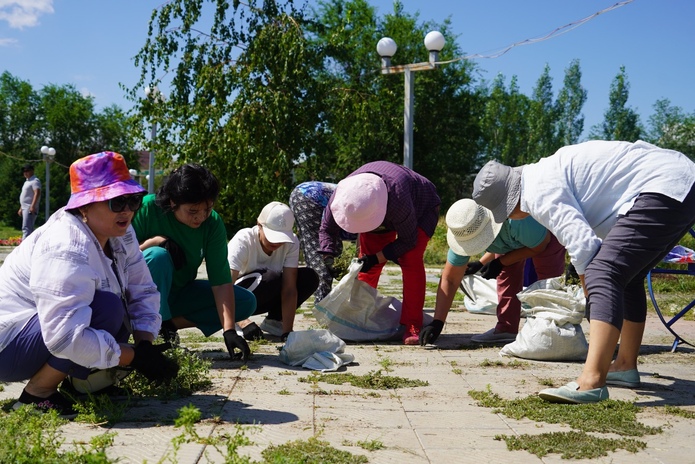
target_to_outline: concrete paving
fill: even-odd
[[[93,426],[74,422],[62,427],[67,443],[85,441],[92,436],[115,431],[115,443],[106,454],[122,463],[163,462],[193,463],[224,462],[224,454],[208,445],[186,442],[175,454],[172,439],[183,432],[172,424],[179,408],[192,403],[203,412],[203,419],[195,428],[200,437],[234,435],[236,424],[258,424],[244,427],[253,444],[240,448],[240,454],[260,461],[263,449],[298,439],[320,438],[336,448],[367,456],[371,463],[549,463],[564,462],[558,454],[539,458],[525,451],[509,451],[497,435],[537,434],[570,430],[568,426],[540,423],[526,419],[515,420],[478,405],[467,392],[489,388],[507,400],[536,394],[551,379],[558,386],[574,379],[581,370],[582,363],[544,362],[500,358],[499,347],[479,347],[470,341],[471,336],[494,327],[495,316],[472,314],[460,308],[451,312],[437,347],[404,346],[396,342],[349,344],[346,351],[354,355],[356,361],[344,371],[359,375],[387,367],[385,374],[428,381],[428,386],[390,390],[368,390],[348,385],[313,384],[298,381],[311,372],[283,365],[277,355],[280,342],[259,346],[245,369],[228,359],[219,337],[191,349],[212,360],[212,388],[187,398],[166,402],[155,399],[134,402],[123,420],[112,426]],[[590,462],[630,463],[639,462],[674,463],[695,462],[695,420],[664,413],[662,406],[673,405],[695,413],[695,366],[692,347],[684,345],[671,353],[672,338],[656,315],[650,315],[640,358],[641,387],[637,389],[610,388],[610,398],[634,402],[644,408],[637,418],[647,425],[664,427],[661,434],[636,437],[647,444],[646,449],[635,454],[621,450]],[[400,273],[392,268],[384,273],[379,289],[385,294],[400,296]],[[308,309],[297,317],[296,329],[314,328],[316,322]],[[16,398],[23,387],[23,383],[6,384],[0,399]],[[382,442],[383,448],[369,452],[357,444],[372,441]],[[687,322],[682,329],[695,334],[695,322]],[[428,272],[428,280],[436,283],[438,270]],[[186,334],[197,330],[187,329],[181,333],[185,343]],[[588,323],[581,324],[589,339]]]

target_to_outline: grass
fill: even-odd
[[[571,406],[546,402],[535,395],[511,400],[502,399],[499,395],[492,393],[489,386],[485,392],[472,390],[467,393],[482,407],[491,408],[493,413],[498,413],[517,420],[528,419],[538,422],[569,425],[573,430],[568,432],[557,432],[534,435],[527,434],[516,436],[497,435],[495,439],[505,441],[509,450],[525,450],[540,457],[551,453],[560,454],[563,459],[593,459],[619,449],[623,449],[634,453],[646,447],[646,443],[630,438],[662,433],[662,428],[647,426],[637,421],[636,416],[642,409],[631,403],[622,401],[608,400],[597,403]],[[590,434],[615,434],[625,438],[600,438]]]
[[[27,464],[41,462],[48,462],[58,464],[86,463],[95,464],[112,462],[106,457],[105,450],[113,444],[115,433],[106,433],[92,439],[86,444],[74,443],[70,448],[61,437],[60,429],[67,421],[60,419],[54,411],[45,414],[36,412],[31,406],[25,406],[8,414],[0,414],[0,463],[10,463]]]
[[[14,246],[18,245],[21,240],[22,233],[21,230],[15,229],[14,227],[10,227],[0,223],[0,246]]]
[[[342,385],[346,383],[356,387],[368,389],[392,389],[413,387],[428,386],[429,382],[418,380],[414,380],[401,377],[383,375],[381,370],[376,371],[372,371],[367,374],[359,376],[351,373],[329,373],[319,374],[314,371],[309,375],[298,380],[301,382],[309,382],[313,383],[322,382],[335,385]]]

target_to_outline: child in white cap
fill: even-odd
[[[268,313],[260,328],[255,323],[247,320],[239,322],[246,339],[263,338],[261,330],[284,340],[292,330],[296,310],[317,289],[319,282],[318,276],[314,270],[308,267],[299,267],[299,240],[293,231],[294,215],[286,204],[275,201],[265,205],[258,217],[256,226],[239,230],[228,244],[228,261],[235,284],[248,289],[256,295],[257,305],[255,314]]]

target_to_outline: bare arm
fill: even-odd
[[[37,212],[36,204],[38,203],[40,197],[41,189],[35,189],[33,190],[34,194],[29,210],[32,214]]]
[[[222,325],[223,331],[234,329],[235,319],[235,300],[233,283],[225,284],[211,287],[214,297],[219,317]]]
[[[282,274],[282,287],[281,291],[282,311],[282,319],[283,333],[287,333],[293,331],[293,324],[297,307],[297,284],[298,268],[294,268],[284,267]]]
[[[153,247],[159,246],[168,238],[164,236],[155,236],[147,239],[140,243],[140,250],[143,251],[148,248]]]
[[[445,321],[465,272],[468,265],[460,266],[455,266],[447,261],[442,274],[437,291],[434,315],[435,320]]]
[[[501,256],[500,261],[503,265],[507,266],[537,255],[545,250],[551,239],[551,234],[547,231],[543,240],[540,244],[533,248],[525,247],[512,251]]]

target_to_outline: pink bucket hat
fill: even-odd
[[[350,233],[362,233],[372,231],[381,225],[385,217],[388,200],[388,194],[386,185],[380,176],[370,173],[361,173],[345,178],[339,182],[334,193],[330,206],[331,211],[336,222],[342,229]]]
[[[72,209],[92,203],[108,200],[123,195],[145,193],[146,191],[137,181],[133,180],[122,155],[114,152],[103,152],[82,157],[71,164],[70,172],[71,195],[65,209]]]

